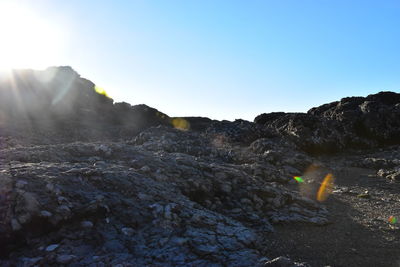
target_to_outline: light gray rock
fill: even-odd
[[[50,244],[52,245],[48,245],[45,249],[46,252],[51,252],[55,250],[59,247],[59,244]]]

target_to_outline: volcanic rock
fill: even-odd
[[[82,140],[115,140],[132,136],[149,127],[159,125],[170,125],[170,120],[167,115],[145,105],[132,106],[126,103],[117,103],[113,104],[113,100],[104,93],[98,93],[96,85],[87,79],[81,78],[79,74],[70,67],[52,67],[43,71],[25,70],[14,71],[0,75],[0,128],[5,136],[21,136],[23,140],[28,140],[32,143],[49,144]]]
[[[310,109],[307,113],[278,113],[262,114],[256,117],[254,122],[274,131],[284,135],[294,142],[301,148],[308,152],[316,154],[335,152],[351,149],[368,148],[373,148],[400,143],[400,123],[398,118],[400,117],[400,94],[392,92],[381,92],[364,97],[348,97],[341,100]]]
[[[93,83],[81,77],[70,67],[58,67],[40,71],[14,71],[12,76],[0,81],[0,264],[6,266],[226,266],[367,266],[388,265],[397,259],[400,237],[393,218],[400,212],[399,190],[396,186],[399,168],[398,123],[398,94],[385,92],[366,97],[348,98],[313,109],[306,114],[274,113],[258,116],[255,123],[242,120],[220,121],[197,117],[173,118],[145,105],[132,106],[127,103],[115,103],[108,97],[95,91]],[[326,191],[326,177],[337,177]],[[322,193],[328,201],[317,200]],[[322,152],[343,152],[331,155]]]

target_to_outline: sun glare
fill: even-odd
[[[55,25],[37,15],[31,10],[24,6],[11,3],[0,3],[0,70],[8,70],[14,68],[32,68],[37,69],[44,68],[50,65],[57,65],[56,61],[62,53],[62,47],[64,43],[63,32],[55,27]]]

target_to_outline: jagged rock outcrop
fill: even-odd
[[[262,114],[256,117],[254,122],[286,136],[292,140],[300,147],[308,152],[315,153],[337,152],[352,148],[374,148],[386,145],[400,144],[400,94],[392,92],[381,92],[365,97],[352,97],[344,98],[339,101],[334,102],[310,109],[307,113],[278,113]]]

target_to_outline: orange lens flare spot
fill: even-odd
[[[332,192],[333,191],[334,181],[334,176],[330,173],[326,175],[317,193],[317,200],[321,202],[325,201]]]
[[[390,216],[388,220],[389,223],[392,224],[393,224],[397,223],[398,219],[394,216]]]
[[[300,176],[294,176],[293,178],[299,183],[304,183],[304,179]]]
[[[174,128],[182,130],[189,130],[190,128],[190,123],[186,120],[182,118],[173,118],[171,122]]]

